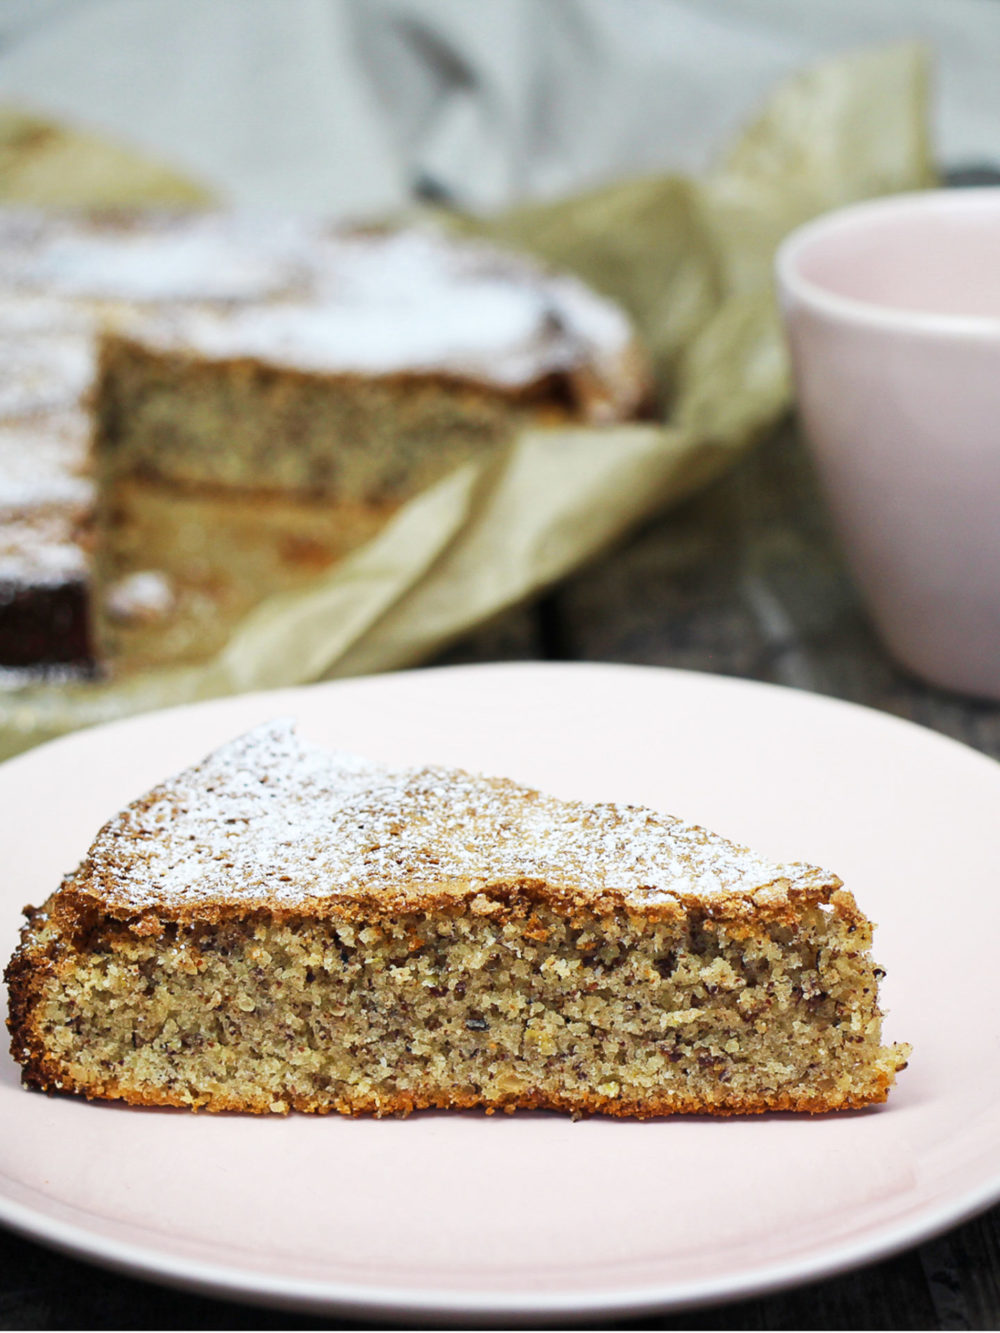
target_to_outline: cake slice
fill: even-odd
[[[804,864],[774,864],[712,833],[644,808],[561,801],[513,783],[443,768],[398,769],[302,744],[290,722],[252,730],[131,804],[101,830],[82,864],[40,909],[29,909],[20,946],[9,966],[11,1050],[27,1085],[143,1104],[260,1112],[403,1113],[426,1107],[540,1108],[644,1117],[666,1114],[841,1110],[884,1100],[909,1048],[882,1045],[870,924],[836,876]]]

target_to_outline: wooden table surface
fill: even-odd
[[[764,443],[733,472],[699,497],[647,526],[534,606],[513,612],[451,649],[440,662],[530,659],[592,660],[665,665],[765,680],[852,700],[913,719],[1000,759],[1000,706],[947,695],[908,678],[888,661],[867,624],[827,526],[810,465],[791,425]],[[1000,1327],[1000,1207],[934,1240],[880,1264],[832,1280],[741,1303],[619,1322],[619,1328],[827,1329],[864,1328],[990,1329]],[[177,1292],[96,1269],[0,1230],[0,1329],[117,1328],[344,1328],[364,1325],[279,1312]]]

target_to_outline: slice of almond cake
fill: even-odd
[[[291,722],[275,722],[243,735],[127,807],[99,832],[86,858],[41,908],[29,909],[20,946],[9,966],[11,1048],[28,1086],[140,1103],[224,1110],[399,1113],[427,1107],[540,1108],[630,1116],[846,1109],[884,1100],[909,1048],[883,1045],[869,922],[836,876],[803,864],[775,864],[700,827],[643,808],[562,801],[515,784],[439,767],[401,768],[336,754],[300,741]]]

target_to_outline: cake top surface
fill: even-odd
[[[81,415],[69,411],[18,423],[0,423],[0,586],[51,587],[84,578],[87,560],[79,538],[94,499],[94,483],[87,473],[88,436],[86,421]]]
[[[0,215],[0,291],[29,323],[49,308],[45,337],[79,331],[84,318],[155,345],[212,359],[250,358],[281,367],[342,374],[445,373],[508,389],[527,386],[552,373],[587,375],[591,415],[615,420],[634,414],[646,393],[646,368],[623,310],[572,277],[550,273],[526,257],[424,227],[382,231],[343,231],[314,220],[268,214],[204,213],[131,219],[65,214],[43,220],[15,212]]]
[[[112,915],[127,917],[149,913],[184,919],[210,915],[219,909],[322,913],[347,900],[390,899],[395,910],[418,909],[435,895],[473,895],[496,886],[533,882],[584,905],[608,893],[624,905],[640,909],[671,901],[708,902],[727,896],[785,899],[796,890],[821,894],[840,886],[835,876],[801,864],[776,864],[703,829],[640,807],[562,801],[507,781],[440,767],[408,768],[369,761],[301,742],[289,720],[254,728],[135,802],[104,826],[72,884],[79,892],[94,895]]]
[[[53,505],[88,506],[93,500],[94,482],[89,475],[88,424],[82,414],[66,412],[48,414],[40,420],[0,422],[0,517],[8,518],[17,513]]]
[[[79,410],[84,396],[92,383],[96,366],[94,341],[89,337],[75,332],[22,332],[5,328],[0,321],[0,363],[4,368],[0,380],[0,421],[10,421],[47,413]]]

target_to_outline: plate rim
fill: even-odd
[[[962,1196],[960,1206],[939,1206],[932,1217],[911,1218],[904,1224],[876,1228],[876,1243],[860,1238],[806,1257],[772,1263],[726,1279],[704,1278],[686,1283],[648,1284],[631,1288],[529,1294],[470,1290],[385,1288],[357,1283],[257,1275],[233,1265],[171,1257],[147,1245],[114,1241],[83,1226],[51,1219],[41,1210],[0,1197],[0,1222],[32,1240],[115,1272],[220,1299],[308,1313],[354,1312],[362,1315],[416,1313],[426,1316],[489,1318],[500,1315],[526,1319],[536,1316],[556,1318],[610,1314],[625,1317],[717,1306],[771,1295],[877,1263],[951,1230],[1000,1200],[1000,1168],[994,1179]]]

